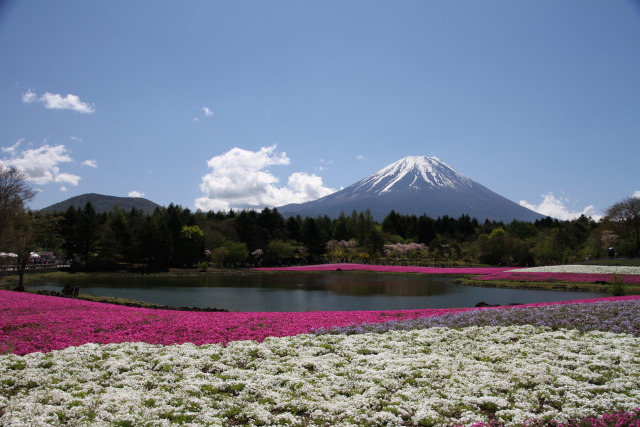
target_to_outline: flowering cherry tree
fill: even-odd
[[[326,248],[328,257],[333,260],[340,261],[340,260],[348,262],[353,258],[355,250],[358,246],[358,242],[352,239],[348,241],[342,240],[339,241],[335,240],[331,240],[327,242]]]
[[[397,243],[384,246],[384,255],[397,263],[405,264],[409,261],[414,263],[424,259],[428,256],[428,248],[422,243]]]

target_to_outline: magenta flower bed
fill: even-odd
[[[593,417],[571,420],[565,423],[561,423],[556,421],[540,421],[532,420],[524,424],[523,427],[540,427],[544,426],[551,427],[640,427],[640,408],[637,408],[632,411],[628,412],[621,411],[616,413],[609,414],[605,414],[599,417]],[[476,423],[470,427],[502,427],[497,423],[492,422],[490,423]]]
[[[528,282],[543,281],[555,281],[578,282],[586,283],[599,282],[610,282],[612,274],[590,274],[568,273],[538,272],[533,272],[503,271],[489,273],[473,278],[476,280],[495,280],[518,281]],[[620,275],[626,284],[640,284],[640,275]]]
[[[23,354],[39,351],[43,352],[90,343],[144,342],[164,345],[190,342],[199,345],[209,343],[225,343],[238,340],[252,340],[261,341],[270,336],[289,336],[309,332],[313,329],[364,323],[372,323],[436,315],[470,309],[438,309],[387,311],[317,312],[187,312],[136,308],[56,297],[6,291],[0,291],[0,354],[10,353]]]
[[[311,312],[188,312],[135,308],[63,298],[0,290],[0,354],[13,353],[22,355],[33,352],[46,352],[89,343],[99,343],[142,342],[167,345],[190,342],[199,345],[210,343],[224,344],[238,340],[252,340],[261,341],[270,336],[277,337],[308,333],[316,329],[367,323],[380,323],[392,320],[404,320],[477,309],[465,308],[385,311]],[[587,302],[640,298],[640,297],[601,298],[582,301]],[[556,303],[530,304],[535,306],[576,302],[576,300]]]
[[[267,271],[335,271],[339,269],[346,271],[361,271],[384,272],[411,273],[438,274],[468,274],[473,275],[498,273],[514,269],[511,267],[463,268],[444,268],[428,267],[406,266],[377,265],[342,263],[325,264],[302,266],[286,267],[257,268],[254,270]]]

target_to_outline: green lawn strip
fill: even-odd
[[[496,288],[524,289],[541,290],[579,291],[590,292],[609,292],[609,284],[586,282],[570,282],[558,280],[540,281],[508,280],[476,280],[471,277],[457,279],[455,283],[462,285],[470,286]],[[640,294],[640,285],[630,284],[625,284],[625,290],[627,295],[633,295]]]

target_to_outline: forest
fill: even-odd
[[[265,208],[261,211],[195,212],[175,204],[156,209],[150,216],[135,208],[126,212],[118,208],[106,213],[97,213],[90,202],[83,208],[69,208],[66,212],[54,214],[27,211],[32,232],[30,245],[33,251],[54,252],[60,261],[70,263],[73,268],[84,270],[106,270],[128,268],[163,270],[170,268],[249,267],[335,262],[379,263],[439,266],[478,265],[501,265],[524,266],[559,264],[609,257],[638,257],[640,253],[640,198],[632,197],[615,204],[606,210],[606,215],[600,222],[584,216],[564,222],[550,217],[531,223],[514,220],[509,223],[487,221],[481,222],[466,215],[457,218],[404,215],[391,211],[381,223],[374,221],[369,211],[341,214],[335,220],[328,217],[284,217],[276,209]]]

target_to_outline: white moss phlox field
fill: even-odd
[[[613,274],[636,275],[640,275],[640,267],[630,266],[614,266],[592,265],[555,265],[553,266],[549,266],[525,268],[520,268],[507,271],[521,272],[560,273],[593,274]]]
[[[561,421],[598,415],[613,409],[632,410],[640,406],[640,337],[597,331],[555,330],[527,325],[491,327],[442,328],[349,335],[302,335],[280,338],[267,338],[264,342],[238,341],[225,346],[188,344],[167,346],[133,343],[100,345],[90,344],[49,353],[0,356],[0,426],[56,425],[167,425],[178,422],[188,425],[390,425],[466,425],[494,419],[506,425],[519,425],[529,419]]]

